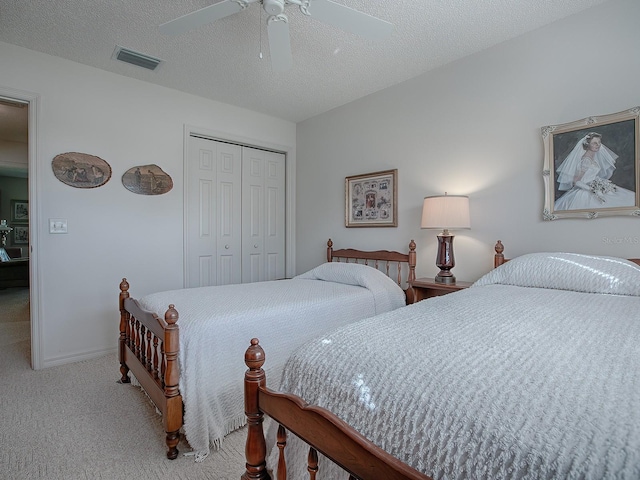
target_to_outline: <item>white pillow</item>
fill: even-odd
[[[614,257],[596,256],[568,253],[534,253],[524,255],[514,258],[480,278],[473,286],[477,286],[493,284],[503,284],[530,287],[547,288],[582,292],[640,296],[640,267],[632,262],[624,259]]]
[[[311,270],[294,278],[299,279],[306,279],[327,281],[364,287],[370,291],[373,297],[375,306],[375,313],[381,313],[401,307],[406,304],[406,296],[401,287],[381,271],[373,267],[361,264],[341,262],[326,262]]]
[[[400,288],[395,282],[381,271],[377,269],[367,265],[357,263],[335,262],[326,262],[294,278],[302,279],[311,279],[329,281],[351,285],[367,287],[373,282],[386,284],[390,289]]]

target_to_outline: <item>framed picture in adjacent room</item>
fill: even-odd
[[[543,172],[545,187],[545,200],[542,217],[547,220],[570,217],[594,218],[613,215],[630,215],[640,217],[640,144],[639,124],[640,106],[618,113],[591,117],[565,124],[548,126],[541,128],[545,154]]]
[[[29,215],[28,200],[10,200],[11,216],[11,223],[28,223],[29,219]]]
[[[346,199],[345,212],[345,227],[397,227],[397,169],[346,177],[345,182],[345,195]]]
[[[13,230],[12,232],[13,236],[13,245],[28,245],[29,241],[29,229],[28,225],[21,225],[13,224],[12,226]]]

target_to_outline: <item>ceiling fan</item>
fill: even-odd
[[[253,3],[261,3],[264,10],[267,14],[267,30],[273,71],[286,71],[292,67],[292,59],[288,20],[285,10],[286,6],[297,5],[303,14],[325,23],[359,35],[372,40],[379,40],[391,34],[393,27],[391,23],[329,0],[223,0],[217,3],[200,9],[160,25],[160,30],[162,34],[178,35],[190,30],[242,11]]]

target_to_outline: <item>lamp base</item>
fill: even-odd
[[[436,275],[435,279],[434,279],[436,283],[449,284],[454,284],[456,283],[456,279],[454,275],[447,271],[441,271]]]
[[[438,248],[436,261],[436,265],[440,270],[435,279],[436,283],[451,284],[455,284],[456,278],[450,271],[455,265],[453,246],[454,235],[452,235],[445,229],[441,234],[437,236],[438,240]]]

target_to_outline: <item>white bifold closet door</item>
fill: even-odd
[[[276,279],[285,277],[285,154],[256,149],[240,145],[192,136],[189,140],[188,151],[186,206],[186,286],[191,287],[243,283]]]
[[[252,282],[285,278],[285,154],[243,147],[242,156],[242,282]]]

